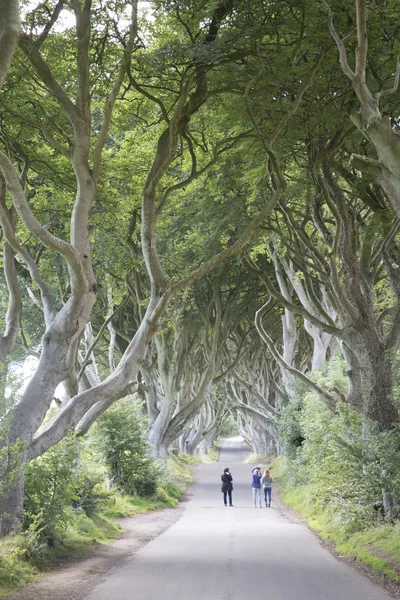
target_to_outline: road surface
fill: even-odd
[[[121,565],[108,573],[104,582],[94,588],[86,600],[389,600],[389,594],[353,569],[335,558],[321,546],[316,536],[303,525],[290,522],[275,509],[273,499],[271,508],[253,508],[250,484],[251,465],[241,464],[245,451],[237,437],[224,443],[218,464],[200,466],[196,473],[197,482],[191,489],[190,499],[180,520]],[[224,507],[220,490],[220,475],[225,465],[230,467],[234,480],[233,507]]]

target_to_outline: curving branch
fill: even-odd
[[[71,398],[54,417],[44,430],[37,434],[32,443],[32,458],[38,457],[63,438],[73,425],[79,423],[83,426],[81,421],[87,412],[95,405],[100,402],[108,405],[104,410],[112,403],[130,393],[132,386],[136,384],[137,373],[145,357],[150,339],[154,336],[155,330],[151,324],[149,318],[160,303],[155,299],[151,299],[147,308],[146,313],[138,329],[129,344],[116,369],[101,383]]]
[[[22,306],[22,298],[17,276],[15,265],[15,252],[7,242],[5,242],[3,259],[5,276],[7,286],[9,293],[9,298],[7,311],[5,319],[5,330],[1,340],[1,356],[4,363],[4,358],[10,354],[14,346],[19,328]]]
[[[37,100],[37,104],[40,108],[47,120],[60,134],[67,143],[69,148],[73,147],[72,146],[72,139],[63,128],[60,124],[58,119],[52,115],[51,115],[42,102],[38,101]]]
[[[161,100],[149,92],[137,82],[132,73],[130,68],[128,66],[128,77],[130,85],[137,91],[151,101],[155,103],[159,106],[164,119],[167,124],[169,124],[170,118],[169,120],[168,112],[165,106]]]
[[[174,296],[194,282],[202,278],[218,266],[242,250],[245,246],[264,219],[271,214],[278,204],[284,192],[285,184],[277,189],[269,203],[258,213],[253,218],[236,242],[207,261],[200,267],[176,283],[171,288],[171,294]]]
[[[162,133],[158,141],[156,153],[145,183],[142,196],[142,228],[141,232],[142,250],[146,266],[150,279],[152,294],[156,296],[162,295],[168,289],[168,283],[162,267],[156,246],[156,237],[155,233],[157,210],[157,186],[169,167],[176,157],[179,138],[186,131],[192,116],[196,113],[206,100],[208,91],[206,71],[206,66],[195,62],[190,70],[185,82],[181,86],[175,109],[167,128]],[[212,17],[204,42],[205,46],[213,43],[217,37],[223,21],[232,9],[233,5],[232,0],[223,0],[215,7]]]
[[[257,267],[249,261],[249,257],[246,257],[247,268],[262,280],[271,296],[277,300],[288,310],[296,314],[300,314],[301,316],[320,329],[329,333],[340,339],[343,339],[343,330],[320,319],[308,310],[302,306],[294,304],[294,303],[286,299],[281,293],[277,291],[268,277]]]
[[[382,172],[382,166],[380,162],[374,159],[360,155],[356,154],[352,154],[350,158],[349,165],[364,174],[369,176],[373,180],[377,179],[381,176]]]
[[[215,437],[221,422],[222,417],[226,409],[227,401],[225,397],[220,403],[214,415],[214,419],[207,425],[203,432],[202,437],[205,439],[211,439],[211,440]]]
[[[13,226],[9,217],[8,211],[5,205],[5,197],[4,180],[0,177],[0,197],[3,199],[0,203],[0,222],[6,240],[10,247],[23,259],[27,266],[32,279],[36,284],[40,290],[46,324],[50,323],[54,316],[54,310],[53,293],[52,289],[43,279],[37,264],[25,247],[20,245],[16,239]]]
[[[252,406],[241,401],[239,396],[234,387],[231,381],[227,381],[227,388],[232,398],[234,398],[235,405],[234,408],[240,409],[241,413],[245,414],[252,418],[261,419],[266,426],[270,425],[276,419],[273,416],[264,414],[256,408]]]
[[[0,99],[0,105],[11,115],[15,117],[37,129],[41,132],[45,140],[56,150],[61,154],[68,158],[70,157],[69,149],[58,142],[49,129],[41,123],[14,109],[10,106],[2,99]]]
[[[260,403],[263,407],[267,409],[272,416],[278,415],[280,411],[271,405],[266,398],[265,399],[252,384],[247,381],[235,370],[234,375],[235,379],[245,388],[248,390],[250,394],[254,396]]]
[[[76,105],[72,102],[63,88],[57,81],[48,65],[41,55],[38,49],[27,35],[23,35],[19,43],[22,50],[30,61],[34,70],[50,92],[58,101],[75,130],[79,130],[82,123],[82,118]]]
[[[57,20],[64,6],[64,0],[58,0],[58,1],[49,20],[44,27],[42,31],[39,35],[34,45],[39,49],[40,47],[46,39]]]
[[[328,21],[329,29],[330,33],[336,44],[339,52],[339,57],[341,66],[343,71],[348,78],[353,82],[356,76],[355,72],[350,68],[348,61],[347,53],[345,47],[345,43],[353,36],[355,32],[352,32],[346,36],[342,39],[340,38],[335,29],[333,21],[333,13],[330,7],[326,1],[322,0],[323,4],[327,7],[328,13]]]
[[[15,258],[16,252],[6,240],[4,243],[3,261],[5,278],[9,295],[7,312],[5,319],[5,329],[3,334],[0,338],[0,361],[4,364],[14,347],[20,326],[22,307],[22,298],[17,276],[15,265]],[[8,219],[10,229],[13,229],[11,218],[5,204],[5,186],[2,178],[0,181],[0,222],[4,212],[4,218]]]
[[[3,172],[5,180],[12,196],[15,208],[22,221],[29,231],[37,238],[48,248],[56,251],[64,257],[70,268],[71,278],[71,288],[77,291],[87,289],[87,281],[83,269],[81,260],[79,254],[73,246],[67,242],[53,235],[37,221],[27,201],[17,173],[15,168],[11,161],[4,153],[0,151],[0,167]]]
[[[221,155],[225,152],[233,148],[235,144],[242,139],[246,138],[250,134],[252,130],[248,130],[231,138],[227,138],[218,142],[215,147],[213,153],[213,158],[200,169],[197,171],[197,157],[194,150],[191,138],[186,134],[182,134],[182,136],[187,142],[192,164],[189,176],[180,182],[171,186],[165,190],[161,199],[158,204],[156,212],[157,218],[172,193],[181,189],[183,189],[195,180],[199,178],[218,162]]]
[[[388,89],[380,91],[375,94],[375,98],[378,103],[381,97],[386,95],[390,95],[396,93],[397,90],[399,85],[400,73],[400,53],[397,58],[396,71],[395,69],[394,83],[392,87]]]
[[[363,87],[366,82],[366,72],[367,58],[368,44],[367,29],[366,25],[367,21],[367,13],[365,0],[356,0],[356,9],[357,35],[358,45],[356,51],[356,65],[355,74]]]
[[[103,121],[95,146],[93,156],[93,177],[96,184],[100,178],[101,173],[102,155],[110,125],[113,109],[119,92],[129,67],[130,60],[138,30],[137,15],[137,8],[138,0],[133,0],[131,4],[132,6],[131,19],[128,38],[119,67],[118,73],[111,91],[107,99]]]
[[[315,391],[326,403],[331,410],[334,410],[336,403],[336,399],[323,388],[299,370],[289,365],[278,352],[273,341],[266,332],[262,322],[264,314],[269,310],[270,300],[256,312],[255,322],[257,330],[263,340],[267,346],[274,359],[293,375],[305,383],[309,387]]]
[[[82,364],[79,372],[77,377],[79,381],[82,376],[86,367],[89,363],[91,359],[91,355],[94,349],[100,340],[105,330],[112,320],[126,305],[130,299],[129,294],[122,302],[106,319],[101,326],[96,336],[88,349],[84,360]]]

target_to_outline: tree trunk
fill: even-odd
[[[398,415],[393,403],[392,374],[392,366],[384,346],[378,341],[373,342],[369,331],[364,331],[365,335],[352,332],[349,337],[349,343],[344,342],[342,347],[344,356],[349,367],[349,390],[348,399],[351,406],[366,418],[375,421],[381,431],[389,430],[398,419]]]
[[[14,474],[13,479],[2,480],[10,484],[7,491],[0,496],[0,537],[4,536],[14,531],[17,531],[20,526],[23,512],[24,486],[24,476],[25,478],[24,467],[26,458],[23,453],[20,456],[21,462],[21,466]]]
[[[21,32],[20,13],[18,0],[6,0],[0,8],[0,90],[2,87],[9,67],[18,43]]]
[[[46,413],[53,399],[55,390],[58,384],[65,379],[67,372],[66,358],[67,352],[65,346],[52,340],[50,336],[45,335],[43,339],[43,350],[38,366],[21,399],[2,422],[0,445],[0,450],[5,450],[9,453],[14,451],[22,442],[24,446],[20,461],[21,467],[20,476],[13,478],[11,473],[15,465],[3,461],[0,467],[0,481],[10,481],[9,491],[0,497],[0,515],[6,514],[10,515],[4,520],[2,535],[10,531],[9,527],[18,522],[21,515],[23,500],[24,476],[23,465],[27,457],[31,441],[35,433],[42,423]]]
[[[186,445],[186,452],[191,455],[194,454],[203,437],[204,429],[204,411],[201,411],[195,427],[195,432],[193,436],[189,439]]]
[[[329,345],[331,341],[332,337],[331,335],[323,332],[322,330],[315,327],[306,320],[305,319],[304,324],[307,333],[312,337],[313,341],[312,371],[321,370],[324,366],[326,362],[326,357]]]

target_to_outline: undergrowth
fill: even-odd
[[[105,543],[118,537],[123,531],[116,519],[163,508],[172,508],[178,503],[187,487],[192,481],[191,460],[183,456],[169,458],[167,463],[150,457],[147,444],[137,424],[132,422],[136,415],[134,410],[124,433],[119,413],[115,415],[116,424],[110,418],[102,424],[101,434],[110,438],[117,426],[120,433],[119,441],[115,440],[113,454],[102,452],[103,447],[94,440],[78,441],[72,437],[65,439],[41,457],[30,464],[27,469],[24,519],[20,533],[0,539],[0,596],[5,596],[14,588],[27,582],[43,568],[64,557],[84,555],[90,551],[96,543]],[[120,409],[122,416],[127,416],[127,405]],[[137,489],[139,493],[128,493],[132,491]]]
[[[114,520],[154,510],[174,507],[180,500],[185,490],[193,481],[191,465],[200,462],[211,462],[218,458],[218,449],[214,449],[210,456],[196,458],[183,454],[168,457],[165,463],[158,462],[156,466],[163,471],[154,493],[151,497],[123,494],[114,488],[106,493],[102,490],[100,494],[101,500],[98,507],[88,515],[80,508],[66,508],[62,510],[64,525],[52,533],[51,543],[41,538],[34,519],[27,529],[18,535],[8,536],[0,540],[0,596],[5,596],[16,587],[24,584],[29,581],[42,569],[57,560],[70,556],[83,556],[91,550],[95,543],[106,543],[118,537],[124,531]]]
[[[159,485],[153,497],[144,497],[124,495],[117,492],[111,493],[107,501],[102,504],[101,511],[94,512],[89,516],[80,511],[76,512],[71,510],[65,513],[66,523],[59,535],[54,536],[51,544],[41,539],[33,527],[17,535],[8,536],[0,540],[0,596],[5,596],[14,588],[27,582],[42,569],[58,559],[70,556],[82,556],[88,553],[93,547],[95,543],[105,543],[118,537],[124,531],[114,520],[153,510],[175,506],[181,498],[183,492],[190,480],[185,464],[178,459],[174,459],[174,472],[178,474],[176,483],[167,482],[163,485]],[[174,474],[170,473],[170,479],[174,479]]]
[[[60,558],[84,555],[97,543],[105,543],[119,536],[122,530],[116,519],[163,508],[172,508],[178,503],[187,487],[193,482],[191,464],[198,462],[215,462],[218,458],[219,449],[214,447],[206,457],[194,457],[183,454],[168,457],[166,461],[151,457],[138,407],[127,402],[123,402],[99,419],[89,437],[83,441],[70,436],[52,448],[45,454],[28,465],[26,472],[25,487],[24,517],[20,534],[0,539],[0,596],[6,595],[11,589],[28,581],[40,570]]]
[[[315,501],[307,485],[292,488],[282,468],[282,459],[273,462],[273,472],[284,502],[296,511],[322,539],[334,541],[337,552],[342,556],[360,561],[373,571],[384,575],[387,579],[398,582],[400,581],[400,525],[398,521],[372,526],[362,531],[354,532],[346,532],[341,525],[336,523],[331,507],[327,507],[323,510],[316,508]]]

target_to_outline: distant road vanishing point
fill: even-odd
[[[190,499],[180,520],[118,567],[110,571],[104,582],[94,588],[86,600],[389,600],[392,596],[344,563],[335,558],[320,545],[318,538],[303,525],[290,522],[275,509],[273,499],[271,508],[253,509],[250,483],[251,465],[242,464],[246,451],[241,438],[232,438],[224,442],[218,464],[200,466],[196,471],[197,483],[190,489]],[[225,466],[230,467],[234,480],[233,507],[224,507],[220,486],[220,475]]]

